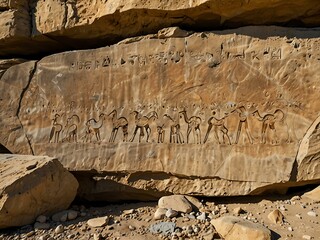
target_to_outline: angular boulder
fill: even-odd
[[[230,216],[226,216],[216,219],[212,219],[211,223],[215,228],[218,233],[223,239],[228,240],[240,240],[238,239],[245,240],[271,240],[271,231],[263,226],[259,224],[253,223],[247,220],[245,220],[239,217]]]
[[[33,223],[39,215],[48,215],[65,209],[69,206],[76,196],[78,185],[77,181],[61,164],[58,160],[53,158],[42,156],[12,155],[7,154],[0,154],[0,170],[1,174],[0,183],[0,228],[4,228],[16,226],[20,226]]]
[[[181,195],[173,195],[171,196],[165,196],[160,198],[158,202],[158,207],[161,208],[167,209],[171,209],[178,212],[186,213],[190,213],[192,210],[192,206],[185,196]]]

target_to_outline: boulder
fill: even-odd
[[[87,224],[91,227],[95,228],[102,227],[106,226],[109,222],[109,217],[107,216],[103,217],[102,217],[90,219],[87,222]]]
[[[160,198],[158,202],[159,209],[160,208],[170,209],[179,212],[186,213],[190,213],[192,210],[192,206],[188,200],[182,195],[173,195],[171,196],[165,196]]]
[[[247,220],[245,220],[239,217],[229,216],[225,216],[223,217],[211,220],[211,223],[215,228],[218,233],[223,239],[228,240],[239,240],[237,239],[246,240],[250,240],[254,239],[257,240],[271,240],[271,231],[263,226],[259,224],[253,223]]]
[[[282,224],[283,222],[284,216],[281,211],[280,211],[276,209],[277,210],[274,210],[268,214],[268,218],[272,223],[277,224]]]
[[[57,211],[62,210],[67,208],[75,198],[78,186],[78,182],[68,171],[64,169],[60,162],[56,159],[48,157],[42,156],[10,155],[2,154],[0,157],[0,170],[1,174],[0,187],[0,228],[4,228],[16,226],[20,226],[33,223],[39,215],[49,215]],[[42,228],[45,223],[38,222],[36,228]]]
[[[164,208],[157,208],[157,209],[154,214],[154,218],[155,220],[159,220],[163,219],[166,215],[168,209]]]
[[[308,192],[302,195],[303,198],[306,198],[314,201],[318,201],[316,202],[320,201],[320,186],[317,187],[311,191]]]

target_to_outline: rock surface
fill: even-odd
[[[320,52],[319,29],[292,29],[276,27],[246,27],[233,30],[197,33],[186,36],[159,39],[157,34],[131,38],[112,46],[93,50],[67,52],[46,57],[36,62],[28,62],[9,68],[1,78],[0,85],[1,106],[0,143],[15,153],[31,153],[59,157],[64,166],[74,172],[81,184],[79,195],[88,200],[153,199],[170,194],[182,194],[212,196],[225,196],[259,194],[268,190],[283,192],[289,187],[320,181],[318,158],[318,117],[319,107],[317,103],[319,87],[317,81],[320,76],[319,66]]]
[[[74,177],[62,167],[58,160],[47,157],[42,157],[18,155],[10,155],[2,154],[0,157],[0,170],[1,174],[0,185],[0,228],[4,228],[16,226],[20,226],[33,223],[38,216],[42,214],[48,215],[60,210],[65,209],[69,206],[74,199],[78,188],[78,183]],[[37,228],[46,228],[49,226],[45,223],[37,223]]]
[[[303,197],[316,201],[320,201],[320,186],[317,187],[311,191],[308,192],[303,195]]]
[[[170,1],[145,1],[133,0],[129,1],[121,0],[99,0],[89,3],[85,0],[73,1],[41,0],[21,1],[4,1],[0,9],[0,56],[14,55],[27,56],[31,54],[35,55],[66,50],[95,47],[113,43],[120,39],[143,34],[154,33],[163,28],[175,25],[197,30],[230,28],[248,25],[270,25],[275,24],[280,25],[314,27],[320,24],[319,12],[320,7],[316,0],[300,0],[289,3],[285,0],[275,0],[271,2],[267,0],[250,0],[233,1],[202,0],[188,1],[184,0]]]
[[[192,206],[185,196],[181,195],[173,195],[171,196],[165,196],[159,199],[158,204],[159,208],[170,209],[179,212],[186,213],[190,213],[192,210]]]
[[[221,237],[226,240],[235,240],[239,239],[244,240],[253,240],[251,239],[260,240],[271,240],[271,234],[270,230],[266,228],[259,224],[256,224],[238,217],[230,216],[226,216],[217,219],[213,219],[211,222]]]

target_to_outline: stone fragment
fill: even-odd
[[[167,209],[165,208],[158,208],[155,213],[154,215],[154,219],[156,220],[160,220],[164,218],[166,215]]]
[[[171,218],[176,217],[179,213],[177,211],[173,210],[170,208],[166,211],[166,214],[165,214],[167,218]]]
[[[149,229],[151,233],[156,234],[161,234],[167,236],[173,233],[175,229],[176,225],[175,223],[171,222],[161,222],[151,225]]]
[[[317,187],[311,191],[308,192],[304,194],[303,195],[302,197],[313,200],[314,201],[320,201],[320,186]]]
[[[36,220],[37,222],[41,223],[45,223],[47,221],[47,217],[43,215],[41,215],[37,217]]]
[[[0,228],[5,228],[15,226],[20,226],[30,224],[34,222],[38,216],[43,214],[48,215],[61,210],[67,208],[74,199],[78,186],[77,180],[66,170],[62,166],[60,162],[56,159],[47,157],[18,155],[8,155],[4,154],[0,156],[0,168],[1,174],[0,191],[1,195],[0,210]],[[37,163],[36,168],[27,171],[25,167]],[[43,223],[38,222],[38,226]]]
[[[189,213],[192,211],[192,207],[189,201],[182,195],[174,195],[170,196],[165,196],[159,199],[158,204],[159,208],[163,208],[175,210],[175,211],[185,213]]]
[[[133,214],[135,211],[134,209],[130,209],[128,210],[124,210],[123,213],[125,215]]]
[[[198,220],[205,221],[206,219],[206,214],[207,213],[203,212],[198,216],[197,217]]]
[[[283,222],[284,216],[281,211],[280,211],[276,209],[277,210],[274,210],[268,214],[268,218],[272,223],[277,224],[282,224]]]
[[[95,228],[102,227],[106,226],[109,222],[109,217],[105,216],[105,217],[94,218],[87,221],[87,224],[91,227]]]
[[[50,236],[51,235],[45,234],[41,236],[40,236],[38,240],[49,240]]]
[[[306,240],[311,240],[313,238],[309,235],[303,235],[302,238]]]
[[[78,212],[74,210],[68,210],[67,213],[68,211],[67,216],[68,220],[73,220],[77,218],[78,216]]]
[[[158,38],[162,39],[167,38],[188,37],[186,36],[190,35],[190,33],[186,31],[181,29],[178,27],[168,27],[170,28],[165,28],[158,31]]]
[[[318,215],[316,212],[312,211],[308,211],[307,214],[308,215],[312,217],[317,217]]]
[[[50,228],[51,227],[50,223],[45,223],[35,222],[34,227],[34,229],[39,230],[46,230]]]
[[[56,234],[60,234],[60,233],[64,232],[64,226],[60,224],[60,225],[57,226],[54,231],[55,231]]]
[[[63,211],[56,213],[51,217],[53,221],[58,222],[66,222],[68,219],[68,211],[66,210],[64,211]]]
[[[211,220],[211,223],[222,238],[226,240],[234,240],[238,239],[245,240],[253,240],[251,239],[260,240],[271,240],[271,234],[270,230],[266,228],[259,224],[248,221],[238,217],[230,216],[225,216],[220,218]]]

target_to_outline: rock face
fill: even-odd
[[[271,2],[267,0],[221,0],[200,0],[188,1],[184,0],[170,1],[147,1],[133,0],[129,1],[121,0],[98,0],[90,3],[84,0],[73,1],[45,0],[12,0],[10,1],[1,1],[0,10],[0,46],[1,50],[0,56],[14,55],[27,56],[31,54],[35,55],[58,51],[91,47],[103,46],[128,37],[157,32],[162,28],[176,25],[190,29],[201,30],[223,28],[233,28],[248,25],[269,25],[273,24],[295,26],[314,27],[320,25],[320,6],[316,0],[300,0],[289,3],[285,0],[275,0]]]
[[[258,194],[266,190],[320,181],[318,155],[317,118],[320,109],[318,99],[320,72],[320,52],[319,29],[291,29],[276,27],[247,27],[233,30],[193,33],[175,29],[163,30],[156,34],[127,39],[113,46],[92,50],[67,52],[46,57],[37,62],[28,62],[12,67],[5,72],[0,81],[1,117],[0,131],[6,133],[0,137],[0,143],[13,152],[54,156],[59,158],[65,167],[76,173],[81,186],[79,195],[89,200],[148,199],[172,193],[179,194],[214,196],[224,196]]]
[[[58,160],[47,157],[39,157],[31,156],[2,154],[0,157],[0,169],[1,173],[0,186],[0,228],[4,228],[16,226],[20,226],[33,223],[38,216],[42,214],[49,215],[53,213],[67,208],[74,199],[77,191],[78,185],[77,180],[67,171],[61,165]]]

